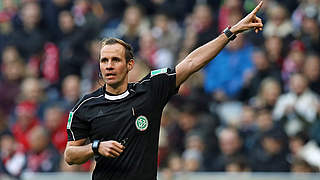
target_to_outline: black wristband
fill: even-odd
[[[100,155],[98,151],[100,143],[100,140],[94,140],[92,144],[92,149],[94,153],[94,155]]]
[[[228,26],[223,32],[227,37],[229,41],[230,41],[234,40],[237,36],[233,33],[230,31],[230,27]]]

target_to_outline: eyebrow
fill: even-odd
[[[121,58],[116,56],[115,57],[111,57],[111,60],[121,60]],[[106,61],[109,59],[105,57],[101,58],[103,59],[99,59],[100,62],[105,61]]]
[[[107,60],[107,58],[105,57],[101,59],[98,60],[103,61]]]
[[[121,60],[121,58],[117,57],[112,57],[112,60]]]

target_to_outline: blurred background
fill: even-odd
[[[68,166],[63,160],[63,153],[67,140],[66,127],[68,113],[78,100],[85,94],[95,90],[103,85],[98,76],[99,41],[104,37],[114,37],[121,38],[133,46],[136,62],[134,70],[130,72],[130,81],[136,81],[142,78],[151,70],[166,67],[174,68],[191,51],[218,36],[224,28],[237,22],[255,7],[259,0],[0,0],[0,179],[17,178],[29,173],[47,172],[91,172],[94,166],[94,160],[79,166]],[[179,95],[172,98],[164,110],[161,125],[159,148],[159,170],[162,179],[170,180],[186,172],[286,172],[290,174],[319,172],[320,162],[320,105],[319,101],[320,85],[320,0],[264,0],[264,4],[258,15],[264,21],[264,30],[258,34],[251,32],[240,34],[211,62],[203,69],[195,74],[180,87]]]

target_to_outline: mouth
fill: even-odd
[[[117,75],[116,74],[112,73],[106,73],[105,76],[107,79],[112,78],[113,78]]]

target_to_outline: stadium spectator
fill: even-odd
[[[274,66],[280,69],[281,69],[283,64],[284,58],[284,53],[285,49],[283,40],[281,37],[275,36],[269,36],[271,37],[266,37],[264,43],[265,48],[267,57],[270,61],[272,66]]]
[[[45,95],[42,85],[39,79],[37,78],[25,78],[21,86],[21,96],[20,100],[24,101],[28,101],[38,104],[44,101]]]
[[[99,40],[97,39],[92,39],[88,44],[89,56],[85,63],[81,72],[82,82],[84,88],[83,88],[85,92],[88,92],[96,81],[97,81],[99,77],[98,72],[99,72],[96,62],[97,64],[97,60],[99,57],[99,53],[100,47]]]
[[[305,12],[305,15],[303,16],[301,32],[300,37],[302,41],[307,47],[308,50],[310,51],[319,52],[320,50],[320,38],[319,21],[318,19],[320,12],[319,10],[312,9],[315,7],[309,7],[309,11],[311,12]]]
[[[25,78],[22,83],[21,86],[19,101],[26,101],[32,103],[34,107],[36,110],[36,116],[37,116],[42,120],[45,107],[45,106],[47,103],[47,98],[46,93],[44,90],[43,83],[37,78],[29,77],[31,78]]]
[[[197,115],[195,110],[193,106],[189,106],[182,109],[182,110],[178,115],[177,121],[169,132],[169,136],[170,144],[172,144],[171,149],[171,151],[181,154],[185,149],[185,138],[187,134],[191,132],[197,128],[197,124],[198,120]]]
[[[183,162],[184,169],[185,171],[190,172],[203,171],[204,169],[203,164],[204,158],[203,153],[205,146],[202,138],[200,134],[192,133],[193,134],[188,134],[188,136],[186,138],[186,148],[182,155],[184,163]]]
[[[61,106],[66,110],[64,111],[69,111],[79,99],[81,95],[81,84],[80,77],[76,75],[70,75],[66,77],[63,80],[61,89],[62,93],[60,97],[62,97],[57,101],[61,103]]]
[[[280,123],[276,122],[272,119],[272,115],[271,111],[266,108],[262,108],[260,109],[256,109],[256,116],[255,123],[256,129],[251,133],[254,133],[250,136],[246,136],[245,140],[244,138],[244,143],[245,147],[248,152],[251,152],[261,147],[260,141],[262,138],[264,133],[271,130],[271,129],[275,129],[279,131],[283,131],[283,129]]]
[[[269,8],[268,15],[268,20],[265,26],[263,33],[265,37],[276,36],[278,36],[284,39],[291,39],[293,35],[294,30],[291,22],[289,18],[288,12],[286,8],[283,6],[279,4],[275,4]]]
[[[48,0],[46,1],[41,3],[42,7],[42,12],[43,20],[45,27],[45,28],[49,35],[49,40],[55,42],[55,43],[61,38],[59,38],[61,35],[61,31],[59,28],[59,14],[63,11],[70,11],[73,5],[73,1],[71,0]]]
[[[96,3],[94,7],[95,11],[97,11],[102,21],[102,24],[108,26],[106,27],[111,27],[120,22],[126,7],[127,7],[128,3],[124,0],[109,0],[107,1],[103,0],[99,0],[93,3]]]
[[[174,63],[174,57],[172,52],[167,48],[159,48],[157,44],[155,39],[150,31],[148,31],[142,33],[140,38],[139,41],[139,48],[140,48],[138,53],[140,58],[152,69],[158,69],[166,67],[172,67]]]
[[[271,172],[269,171],[276,172],[288,172],[290,169],[290,165],[287,159],[288,154],[287,149],[287,138],[286,134],[282,131],[278,129],[271,129],[265,132],[264,132],[260,140],[261,146],[261,148],[257,148],[251,153],[250,154],[250,158],[252,163],[251,166],[253,171],[264,172]]]
[[[20,144],[18,143],[10,132],[8,132],[0,136],[0,175],[2,174],[6,174],[11,177],[19,178],[23,172],[26,167],[26,163],[27,161],[25,152],[22,149]]]
[[[213,38],[217,36],[217,29],[213,27],[215,27],[216,23],[214,20],[212,9],[207,5],[205,4],[199,4],[194,7],[194,8],[192,13],[190,17],[186,18],[186,26],[184,38],[182,45],[181,50],[179,54],[179,59],[183,59],[186,55],[196,48],[208,42]]]
[[[30,149],[29,136],[33,127],[37,126],[40,122],[39,118],[36,115],[36,105],[32,102],[27,101],[23,101],[17,105],[16,110],[15,108],[16,119],[15,123],[12,126],[12,132],[17,142],[18,142],[23,145],[23,149],[24,151],[28,151]]]
[[[260,85],[258,94],[250,99],[249,102],[249,104],[253,107],[257,109],[267,108],[269,111],[273,111],[274,108],[281,93],[281,87],[280,82],[275,79],[269,78],[267,78],[263,80]]]
[[[5,47],[10,44],[9,42],[11,38],[11,34],[14,29],[12,22],[11,22],[14,18],[18,12],[17,4],[15,1],[11,0],[5,0],[3,1],[2,10],[0,7],[0,56],[1,58]],[[0,62],[1,64],[1,59]]]
[[[212,160],[211,169],[213,171],[225,171],[226,169],[226,163],[236,156],[245,156],[244,150],[243,147],[243,141],[239,134],[239,133],[236,129],[230,128],[223,128],[218,135],[219,145],[221,152],[216,158]]]
[[[193,172],[200,171],[201,169],[201,164],[203,160],[202,158],[203,158],[200,152],[194,149],[186,149],[183,153],[182,155],[184,171],[187,172]]]
[[[295,158],[297,159],[294,159],[291,165],[291,172],[298,173],[306,173],[319,172],[319,170],[315,167],[311,165],[306,161],[300,158]]]
[[[254,136],[255,136],[258,128],[257,127],[256,111],[255,110],[253,107],[246,105],[245,104],[242,108],[241,116],[238,124],[236,124],[237,130],[238,128],[239,133],[243,139],[243,145],[246,150],[246,151],[250,150],[250,145],[251,145],[249,140]]]
[[[0,137],[4,134],[8,132],[10,132],[10,130],[8,121],[8,117],[0,108]]]
[[[65,132],[67,121],[66,123],[67,115],[62,107],[61,107],[57,105],[52,105],[48,107],[47,107],[44,113],[44,125],[47,130],[50,137],[50,141],[58,151],[62,154],[63,154],[67,140],[67,133]]]
[[[2,10],[0,11],[0,15],[1,17],[5,16],[9,18],[10,19],[11,19],[17,14],[18,10],[18,5],[16,1],[12,0],[4,0],[2,3]]]
[[[169,134],[170,129],[172,126],[175,120],[174,115],[175,114],[177,110],[176,111],[175,107],[168,105],[170,106],[166,106],[163,112],[161,119],[160,130],[159,141],[158,160],[160,169],[161,168],[165,166],[167,166],[168,156],[171,150]]]
[[[129,82],[136,82],[143,77],[150,71],[150,67],[142,60],[141,59],[137,59],[137,61],[135,65],[135,69],[134,69],[128,73],[130,74],[129,78]]]
[[[59,50],[60,59],[59,68],[59,72],[60,80],[64,79],[67,76],[71,74],[75,74],[80,76],[82,67],[83,67],[84,63],[87,58],[88,54],[87,50],[85,48],[85,44],[87,41],[86,31],[82,28],[75,25],[74,19],[70,11],[62,11],[59,15],[59,28],[61,29],[62,33],[57,43]]]
[[[243,10],[242,5],[243,2],[240,0],[226,0],[221,6],[219,12],[219,20],[218,18],[219,23],[218,30],[219,32],[223,31],[223,30],[226,26],[230,25],[228,18],[233,15],[233,13],[237,14],[238,13],[242,13]]]
[[[14,44],[17,48],[26,62],[30,62],[32,58],[38,58],[45,42],[46,38],[42,29],[39,27],[41,18],[41,9],[40,5],[36,2],[27,2],[22,4],[22,8],[19,14],[19,18],[20,18],[22,22],[21,27],[15,29],[12,36],[12,40]]]
[[[274,66],[272,66],[267,58],[266,54],[264,51],[260,50],[255,50],[252,55],[252,59],[254,63],[255,67],[254,71],[245,77],[244,84],[240,97],[243,101],[247,101],[250,97],[252,97],[256,96],[259,91],[259,88],[264,79],[268,78],[272,78],[278,81],[279,82],[281,82],[281,74],[278,68]]]
[[[308,80],[308,85],[312,91],[320,95],[320,59],[319,55],[315,54],[309,54],[306,59],[303,68],[303,73],[306,77]]]
[[[301,158],[299,154],[300,152],[303,148],[308,142],[310,140],[308,134],[306,132],[300,131],[294,135],[289,137],[289,149],[291,153],[291,160],[293,160],[297,158]]]
[[[175,56],[178,52],[179,47],[178,45],[181,40],[181,30],[177,23],[174,19],[170,19],[170,17],[164,14],[156,14],[153,19],[153,23],[154,25],[151,30],[153,36],[156,40],[157,47],[161,48],[165,48],[169,50],[173,55],[174,59],[177,57]],[[174,65],[178,62],[174,61],[173,63]]]
[[[123,18],[117,29],[120,38],[132,45],[134,53],[138,52],[140,49],[139,40],[141,36],[141,33],[145,32],[149,30],[149,23],[148,19],[144,16],[144,13],[141,7],[137,5],[129,5],[124,12]]]
[[[54,172],[58,171],[61,156],[57,150],[50,144],[50,137],[48,133],[44,127],[40,126],[36,126],[32,128],[28,137],[30,148],[27,153],[27,164],[26,171],[31,172]]]
[[[20,84],[24,77],[25,67],[24,63],[19,54],[16,48],[12,46],[7,46],[4,50],[2,54],[1,72],[0,87],[0,106],[3,111],[4,115],[9,115],[14,109],[17,99],[20,93]]]
[[[320,129],[320,105],[318,105],[317,110],[317,117],[315,121],[316,122],[313,122],[309,132],[310,137],[320,146],[320,134],[318,133]]]
[[[290,135],[294,134],[299,131],[309,127],[309,125],[315,121],[317,113],[317,109],[319,105],[319,100],[316,94],[308,89],[308,83],[306,77],[301,74],[296,74],[291,77],[290,82],[290,91],[287,93],[280,96],[278,100],[274,109],[273,114],[274,119],[283,123],[287,134]]]
[[[205,76],[204,87],[207,93],[217,94],[220,92],[224,94],[227,98],[235,98],[238,94],[243,86],[244,80],[246,73],[253,69],[253,65],[251,57],[252,51],[252,47],[245,39],[244,35],[240,35],[236,40],[228,45],[226,49],[222,50],[220,54],[215,58],[215,61],[210,62],[205,69]],[[211,80],[214,78],[214,81]]]
[[[282,78],[284,82],[285,91],[286,90],[288,90],[289,86],[289,80],[291,76],[295,73],[301,73],[303,69],[303,65],[305,61],[305,46],[301,41],[295,40],[296,41],[292,41],[290,45],[290,49],[287,56],[284,60],[282,68]]]
[[[178,173],[183,171],[183,161],[180,155],[175,154],[171,154],[170,156],[169,154],[168,163],[168,168],[175,173]]]
[[[237,156],[239,157],[235,157],[229,160],[226,164],[226,172],[250,172],[251,170],[250,164],[248,162],[245,157],[241,156]]]

